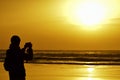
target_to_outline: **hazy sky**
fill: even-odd
[[[72,0],[0,0],[0,49],[6,49],[9,47],[10,41],[10,37],[15,34],[20,36],[21,38],[21,48],[25,42],[31,41],[33,44],[33,48],[36,49],[56,49],[60,50],[62,49],[69,50],[73,49],[71,50],[96,49],[120,49],[120,8],[119,3],[120,5],[120,0],[103,0],[103,3],[110,4],[109,7],[111,16],[109,20],[109,23],[104,23],[100,29],[92,31],[88,30],[83,30],[80,25],[74,25],[68,22],[67,21],[63,11],[64,11],[65,7],[65,4]]]

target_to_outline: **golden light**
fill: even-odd
[[[84,27],[82,28],[94,30],[99,28],[100,27],[99,25],[101,24],[106,20],[107,16],[107,9],[106,5],[101,2],[97,0],[74,0],[70,2],[69,2],[66,7],[64,12],[65,12],[66,17],[67,15],[67,20],[71,23],[75,25],[79,25]]]
[[[92,72],[94,71],[94,68],[90,67],[91,68],[87,68],[87,71],[91,73]]]
[[[94,79],[90,77],[86,80],[92,80]]]

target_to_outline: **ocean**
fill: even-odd
[[[26,80],[120,80],[120,51],[118,50],[83,50],[79,51],[75,50],[34,50],[34,59],[31,61],[27,63],[25,63],[26,75]],[[7,71],[4,70],[3,63],[5,56],[5,50],[1,50],[3,51],[0,51],[0,56],[1,60],[0,65],[0,80],[9,80],[9,76]]]
[[[120,64],[120,50],[34,50],[33,54],[34,52],[33,60],[28,62],[30,63],[34,63],[39,64],[39,63],[43,64],[41,63],[46,64],[76,64],[81,65],[79,64],[84,65],[93,65],[91,64],[96,65],[116,65]],[[3,50],[0,50],[0,61],[3,62],[5,57],[5,52],[7,51]]]

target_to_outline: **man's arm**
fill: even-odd
[[[32,48],[28,48],[27,51],[28,60],[32,60],[33,58],[33,49]]]
[[[24,59],[27,60],[32,60],[33,58],[33,52],[32,45],[33,44],[29,43],[29,46],[27,42],[24,46],[24,48],[22,50],[24,54]]]

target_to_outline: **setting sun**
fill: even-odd
[[[20,36],[22,39],[21,47],[23,47],[25,42],[29,41],[33,43],[35,49],[40,50],[38,49],[45,50],[110,50],[120,50],[120,0],[19,0],[11,0],[13,1],[7,0],[0,0],[0,28],[1,26],[0,33],[0,37],[1,35],[0,42],[0,49],[8,49],[9,40],[11,36],[15,34]]]
[[[84,26],[85,29],[98,29],[98,25],[102,24],[106,19],[107,17],[107,7],[105,6],[106,5],[95,0],[91,1],[91,0],[90,1],[88,0],[82,1],[76,0],[71,2],[67,5],[67,7],[65,13],[67,16],[69,22],[76,25],[80,25]]]

